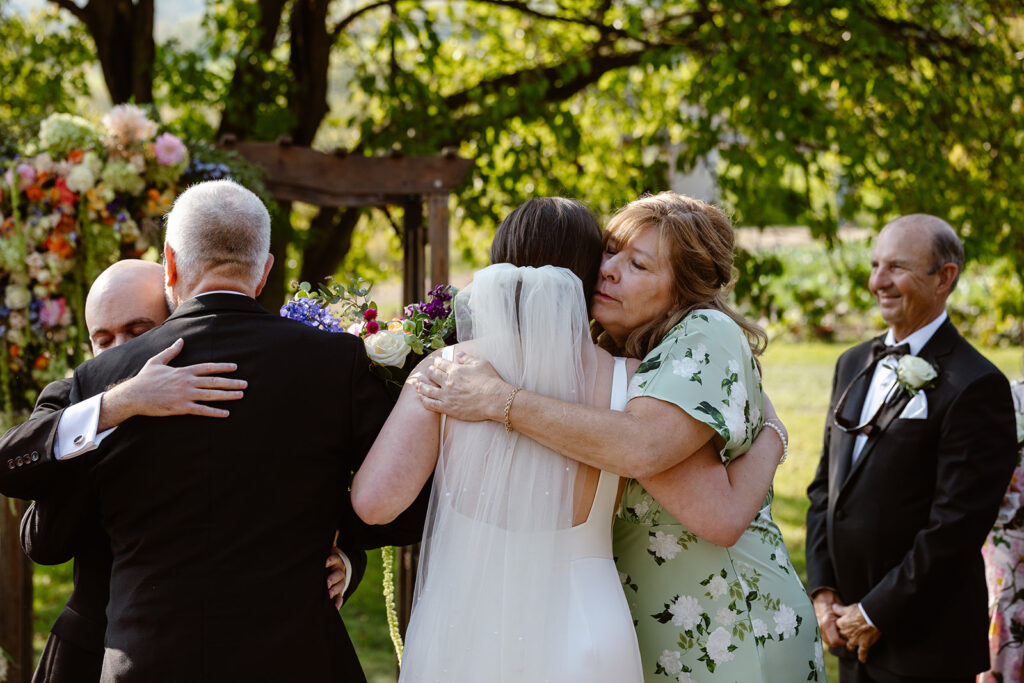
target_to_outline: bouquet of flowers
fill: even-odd
[[[433,350],[453,342],[456,330],[452,301],[458,290],[450,285],[437,285],[429,291],[427,301],[410,304],[404,308],[404,316],[381,322],[378,316],[378,307],[370,295],[371,286],[360,279],[343,286],[329,278],[315,293],[308,282],[301,283],[294,297],[281,308],[280,315],[329,332],[354,334],[362,338],[373,372],[383,379],[396,401],[406,377],[418,361]],[[399,633],[395,598],[395,547],[382,548],[384,576],[383,587],[390,634],[400,663],[404,646]],[[331,306],[340,310],[337,316]]]
[[[449,285],[436,285],[428,294],[427,301],[410,304],[404,308],[404,315],[388,321],[379,320],[378,305],[370,297],[371,286],[361,279],[347,285],[342,285],[329,278],[315,293],[308,282],[301,283],[293,299],[281,307],[280,315],[332,332],[348,332],[362,338],[373,371],[397,394],[406,378],[419,359],[451,342],[455,332],[455,324],[452,300],[457,290]],[[339,311],[337,315],[332,311],[332,307]]]

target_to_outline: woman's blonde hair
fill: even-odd
[[[606,227],[605,243],[624,245],[646,228],[657,230],[659,249],[658,258],[663,260],[671,267],[674,305],[666,316],[648,322],[629,333],[620,348],[596,321],[592,330],[597,343],[613,353],[642,358],[655,348],[675,325],[695,309],[715,309],[729,316],[742,329],[755,356],[760,355],[767,344],[767,335],[759,326],[748,321],[730,307],[726,301],[729,285],[733,282],[734,231],[729,219],[721,209],[698,200],[671,192],[643,197],[627,205],[614,215]]]

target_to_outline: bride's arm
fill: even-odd
[[[523,390],[514,397],[509,413],[509,419],[514,429],[565,456],[594,467],[630,478],[652,477],[684,461],[716,434],[710,426],[693,418],[677,406],[654,398],[641,397],[630,400],[624,412],[571,403]],[[426,376],[433,383],[421,382],[417,385],[424,407],[466,421],[489,420],[504,423],[507,400],[514,387],[506,382],[484,361],[472,360],[456,363],[439,358],[425,368]]]
[[[351,490],[352,505],[359,517],[368,524],[385,524],[393,520],[413,503],[432,473],[438,456],[440,416],[425,409],[417,398],[415,385],[420,379],[423,370],[435,355],[441,356],[436,352],[419,363],[407,380],[395,406],[354,478]]]
[[[640,481],[644,488],[674,517],[693,533],[714,544],[727,547],[735,544],[760,511],[784,450],[779,435],[772,429],[764,428],[746,453],[724,467],[719,455],[710,444],[706,444],[692,457],[663,473]],[[766,398],[766,410],[773,416],[774,412]],[[777,424],[781,424],[777,417],[772,417]]]

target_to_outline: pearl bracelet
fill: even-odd
[[[780,465],[786,461],[788,454],[788,440],[782,427],[770,421],[765,421],[762,426],[770,428],[776,432],[782,442],[784,449],[783,454],[779,461]]]

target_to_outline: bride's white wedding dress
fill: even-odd
[[[602,471],[586,522],[572,527],[575,463],[498,424],[453,422],[442,422],[442,444],[435,473],[412,614],[399,683],[640,683],[643,679],[635,632],[611,553],[611,527],[619,477]],[[475,353],[490,361],[503,376],[520,386],[569,400],[590,402],[595,364],[579,280],[563,269],[548,267],[537,269],[498,265],[477,272],[467,297],[456,302],[461,341],[472,335]],[[625,405],[627,385],[624,360],[616,359],[611,407],[620,411]]]

